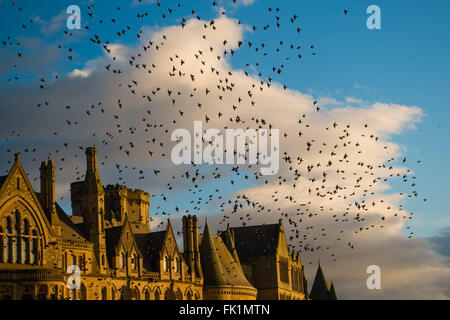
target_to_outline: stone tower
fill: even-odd
[[[188,267],[189,272],[193,278],[199,278],[203,277],[199,253],[198,227],[198,221],[197,216],[187,215],[189,216],[183,216],[182,220],[183,226],[183,232],[184,258]]]
[[[86,238],[94,244],[94,249],[99,268],[100,274],[105,274],[107,269],[106,248],[105,242],[104,201],[104,190],[99,175],[97,165],[97,149],[94,147],[88,147],[85,152],[87,165],[85,177],[85,181],[79,182],[71,183],[71,189],[72,211],[74,216],[79,216],[83,217]]]

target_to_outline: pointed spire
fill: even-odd
[[[329,299],[332,300],[338,300],[337,293],[336,293],[334,285],[332,281],[331,280],[331,284],[329,294]]]
[[[20,153],[16,153],[14,154],[15,158],[15,162],[20,162]]]
[[[313,300],[328,300],[329,298],[329,294],[330,288],[327,280],[320,265],[320,260],[319,263],[318,268],[317,270],[311,291],[310,295]]]

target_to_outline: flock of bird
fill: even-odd
[[[220,32],[217,20],[204,21],[195,9],[190,10],[190,16],[177,19],[182,30],[189,28],[191,21],[202,24],[203,31],[196,35],[205,45],[191,56],[185,56],[184,52],[176,52],[166,55],[171,39],[164,29],[159,35],[147,40],[144,29],[121,22],[123,8],[115,6],[115,16],[106,17],[92,4],[87,7],[87,16],[82,21],[82,30],[62,30],[65,40],[75,37],[78,32],[87,33],[93,46],[100,48],[110,60],[102,67],[105,77],[113,78],[117,89],[127,94],[115,100],[115,105],[96,99],[81,110],[76,101],[63,103],[60,107],[66,111],[65,128],[77,128],[84,131],[94,130],[91,137],[101,149],[99,167],[110,168],[119,183],[126,184],[124,177],[134,176],[144,184],[154,180],[161,182],[160,193],[152,193],[151,221],[158,215],[216,213],[217,227],[224,230],[226,223],[248,225],[278,216],[284,219],[290,247],[301,251],[320,252],[324,251],[335,262],[337,258],[332,249],[339,240],[350,249],[354,249],[354,235],[382,227],[394,219],[411,219],[413,214],[391,204],[388,199],[383,199],[376,187],[395,178],[407,184],[413,190],[400,195],[419,199],[415,186],[415,177],[409,169],[399,170],[396,161],[406,166],[407,160],[403,155],[400,160],[393,157],[381,165],[361,160],[361,155],[369,148],[383,148],[388,154],[390,146],[374,133],[368,124],[356,124],[337,120],[330,123],[321,123],[323,108],[319,99],[311,101],[310,108],[294,119],[296,133],[280,130],[280,174],[270,177],[261,175],[258,165],[225,165],[206,166],[192,164],[175,169],[166,165],[170,160],[170,133],[185,119],[201,115],[204,124],[221,124],[223,128],[234,127],[268,129],[277,128],[276,119],[257,116],[262,94],[275,86],[287,92],[287,85],[278,85],[289,65],[318,55],[315,44],[302,44],[302,28],[297,14],[285,14],[277,6],[267,8],[268,23],[249,27],[253,33],[281,33],[289,30],[299,41],[290,43],[267,35],[265,42],[245,41],[231,44],[229,39],[223,39],[220,47],[213,47],[209,42],[211,32]],[[58,172],[70,171],[77,181],[84,178],[83,147],[74,145],[64,136],[53,150],[48,150],[48,156],[57,162]],[[158,15],[163,19],[174,18],[186,2],[180,1],[169,7],[158,0],[148,12],[136,12],[137,25],[144,25],[147,18]],[[35,161],[43,160],[37,145],[16,151],[14,138],[27,138],[20,134],[20,123],[17,128],[11,128],[7,144],[3,147],[9,160],[12,153],[20,151]],[[32,106],[41,110],[51,107],[54,102],[45,92],[65,76],[38,76],[42,99]],[[142,43],[139,49],[126,58],[126,69],[113,45],[129,36]],[[245,63],[245,70],[239,74],[223,68],[224,60],[243,52],[250,62]],[[17,62],[12,69],[17,69],[25,55],[20,43],[9,36],[1,42],[4,49],[13,48],[17,51]],[[57,45],[69,64],[79,56],[69,41],[63,41]],[[19,27],[25,32],[33,22],[33,18],[24,19],[25,11],[14,1],[11,6],[20,14]],[[127,103],[131,96],[147,106],[130,120],[131,107]],[[96,32],[94,25],[108,25],[114,36],[108,39]],[[133,158],[144,150],[152,167],[141,163],[133,164]],[[102,123],[108,115],[108,131],[100,133],[95,130],[95,123]],[[270,195],[261,197],[256,193],[251,196],[251,187],[264,187]],[[267,66],[262,61],[267,57],[280,61],[277,65]],[[376,211],[384,213],[378,221],[365,216]],[[219,16],[226,16],[226,11],[213,1],[211,6],[220,11]],[[351,224],[355,234],[344,235],[345,224]],[[215,78],[206,86],[198,83],[205,76]],[[170,80],[177,84],[182,81],[191,85],[170,87]],[[61,131],[49,129],[49,136],[61,136]],[[165,71],[156,61],[165,61],[170,67]],[[18,81],[21,77],[15,73],[8,81]],[[289,141],[297,147],[282,147]],[[168,113],[155,108],[172,108]],[[120,164],[117,152],[125,160]],[[85,123],[93,123],[91,128],[86,129]],[[215,100],[214,107],[210,106],[213,95]],[[163,113],[167,115],[163,120],[158,116]],[[343,9],[344,16],[349,14],[348,9]],[[157,78],[165,73],[164,81]],[[249,79],[242,81],[242,73]],[[236,155],[248,159],[247,154]],[[250,187],[249,193],[241,191]]]

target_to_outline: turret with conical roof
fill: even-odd
[[[326,278],[319,261],[318,267],[313,284],[310,294],[311,299],[316,300],[336,300],[337,296],[333,284],[331,288]],[[334,293],[331,292],[332,289]]]
[[[257,295],[257,290],[250,284],[245,276],[240,263],[229,250],[221,237],[212,235],[207,221],[206,220],[204,231],[201,237],[200,252],[201,267],[202,267],[204,279],[203,286],[203,295],[204,299],[219,300],[255,300]]]

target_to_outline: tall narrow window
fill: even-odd
[[[0,227],[0,262],[1,264],[4,260],[4,248],[5,246],[4,241],[3,230],[1,226]]]
[[[31,250],[31,264],[38,264],[38,240],[37,231],[35,230],[32,231]]]
[[[22,251],[22,259],[23,263],[28,264],[30,263],[30,243],[29,234],[30,228],[28,219],[24,219],[23,221],[22,238],[22,245],[21,243]]]
[[[5,259],[7,263],[12,263],[13,261],[13,247],[11,233],[12,235],[12,220],[10,216],[9,215],[6,219],[6,232],[7,234],[5,240],[6,240],[5,247],[5,253],[6,259]]]
[[[167,256],[164,256],[163,265],[164,263],[164,270],[165,272],[169,272],[170,268],[169,260]]]
[[[103,289],[102,287],[101,294],[101,299],[103,300],[107,300],[107,289],[105,286]]]
[[[17,181],[17,189],[20,190],[20,179],[18,176]]]
[[[135,253],[134,255],[133,253],[131,262],[132,264],[132,270],[137,270],[137,257]]]
[[[21,246],[20,237],[16,236],[13,240],[13,263],[20,263],[21,261]],[[13,234],[18,235],[21,233],[20,216],[19,212],[17,210],[14,214],[14,221]]]
[[[12,231],[12,223],[11,218],[9,215],[6,219],[6,233],[10,233],[11,235]]]

